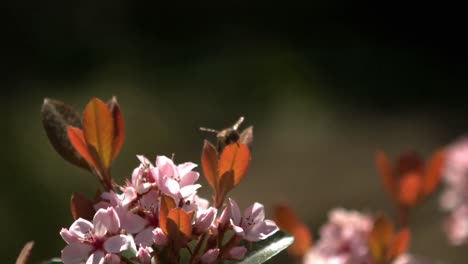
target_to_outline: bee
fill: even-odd
[[[251,151],[253,139],[253,126],[246,127],[240,134],[238,131],[239,126],[243,123],[244,117],[241,116],[233,125],[224,129],[220,130],[211,129],[211,128],[200,127],[200,130],[203,131],[216,133],[218,153],[220,153],[223,147],[229,144],[239,142],[245,144]]]

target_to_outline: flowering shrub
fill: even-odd
[[[328,220],[319,230],[315,242],[308,227],[287,204],[277,204],[274,209],[274,221],[266,219],[263,205],[255,201],[243,211],[229,193],[243,180],[249,168],[253,129],[252,125],[239,133],[238,129],[244,119],[240,118],[233,126],[220,131],[204,128],[200,129],[217,133],[217,144],[204,140],[201,157],[201,170],[213,192],[212,202],[198,195],[200,173],[195,170],[198,165],[192,162],[175,163],[174,159],[162,155],[157,157],[153,161],[142,155],[136,155],[138,162],[130,177],[122,184],[116,183],[112,176],[112,163],[119,154],[125,139],[124,118],[115,96],[107,104],[95,98],[90,101],[81,115],[61,101],[45,99],[42,110],[43,124],[52,145],[64,159],[96,176],[102,187],[92,199],[79,192],[72,193],[71,210],[74,221],[69,228],[63,228],[59,233],[66,244],[59,257],[45,263],[147,263],[262,263],[286,248],[293,262],[307,264],[431,264],[431,260],[408,254],[411,238],[410,223],[411,213],[437,190],[441,177],[446,186],[440,200],[441,207],[449,213],[442,227],[452,245],[468,245],[468,138],[461,139],[443,150],[437,150],[426,163],[416,152],[403,152],[393,164],[383,151],[377,151],[375,158],[377,171],[396,211],[396,222],[383,215],[336,208],[329,213]],[[17,260],[18,264],[27,263],[34,243],[30,241],[25,245]]]
[[[251,263],[261,263],[292,243],[292,239],[280,232],[274,221],[266,219],[263,205],[255,202],[242,212],[235,200],[228,197],[229,192],[238,185],[246,174],[250,163],[250,147],[253,137],[252,126],[241,136],[235,137],[240,122],[230,129],[224,141],[219,140],[217,148],[208,141],[204,143],[201,160],[203,174],[214,191],[213,204],[198,195],[197,190],[202,187],[198,182],[200,175],[195,169],[197,164],[190,162],[176,164],[173,159],[163,156],[157,156],[154,163],[142,155],[137,155],[139,163],[123,185],[117,185],[111,174],[111,165],[123,146],[125,136],[124,119],[115,96],[107,104],[95,98],[90,101],[81,116],[69,106],[60,101],[45,99],[42,111],[44,127],[53,146],[64,159],[94,174],[102,186],[95,198],[90,199],[80,192],[72,193],[71,208],[74,221],[69,228],[63,228],[59,233],[67,245],[62,249],[60,261],[66,264],[82,263],[211,263],[230,260],[235,261],[247,260]],[[27,261],[32,245],[21,252],[22,263]],[[269,239],[261,248],[255,248],[255,242]]]

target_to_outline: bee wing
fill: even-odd
[[[232,129],[237,130],[240,125],[241,125],[244,120],[244,118],[242,115],[238,120],[232,127]]]
[[[252,148],[253,138],[253,126],[248,126],[250,127],[245,128],[240,135],[239,141],[244,144],[248,146],[249,150],[253,149]]]

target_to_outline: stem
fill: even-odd
[[[195,258],[198,254],[199,250],[200,252],[201,247],[205,240],[207,233],[205,232],[200,238],[191,256],[189,263],[194,263]]]

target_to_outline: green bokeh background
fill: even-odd
[[[225,5],[221,8],[199,6],[163,8],[156,3],[146,5],[136,2],[95,2],[66,3],[59,1],[5,3],[5,18],[3,69],[1,106],[5,133],[2,158],[3,182],[0,224],[3,228],[0,251],[4,263],[12,263],[24,243],[34,239],[33,263],[59,255],[64,243],[57,232],[73,223],[69,208],[70,192],[79,191],[92,195],[98,182],[85,172],[63,161],[50,145],[41,125],[40,110],[44,97],[61,99],[81,111],[91,97],[106,99],[117,95],[125,117],[127,136],[123,150],[113,165],[113,173],[120,184],[138,164],[135,154],[144,154],[152,160],[158,155],[175,155],[176,162],[199,161],[203,138],[212,136],[197,131],[200,126],[222,128],[233,123],[241,114],[246,117],[245,125],[255,125],[255,141],[251,169],[241,185],[232,194],[243,208],[255,200],[264,203],[269,213],[276,202],[290,203],[314,232],[324,223],[330,208],[339,207],[393,215],[393,209],[381,186],[373,164],[373,154],[376,149],[385,149],[393,156],[409,148],[416,149],[425,157],[468,131],[467,85],[465,43],[452,24],[440,24],[419,13],[401,11],[399,7],[367,7],[336,1],[318,1],[301,8],[292,5],[257,9]],[[453,248],[448,245],[441,229],[442,214],[439,209],[437,195],[414,212],[412,252],[450,263],[463,263],[468,256],[466,248]],[[205,197],[212,196],[203,178],[204,187],[200,192]],[[276,263],[288,261],[283,254]]]

